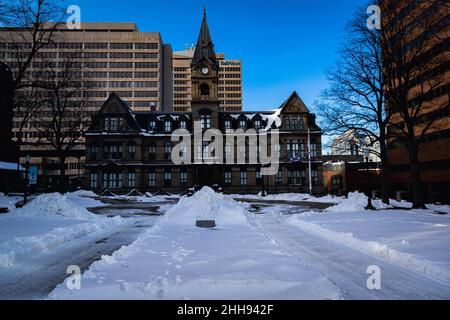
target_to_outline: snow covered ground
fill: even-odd
[[[86,192],[78,192],[63,196],[59,193],[40,195],[20,209],[12,208],[8,214],[0,215],[0,298],[7,295],[11,291],[9,287],[13,282],[24,278],[38,270],[49,261],[59,261],[71,251],[109,236],[114,233],[135,222],[134,221],[118,218],[108,218],[95,215],[86,210],[86,207],[92,207],[104,205],[88,196],[94,196]],[[3,197],[11,202],[16,200]]]
[[[340,299],[341,295],[339,290],[332,282],[285,251],[249,221],[254,218],[246,209],[246,205],[237,203],[224,196],[215,193],[208,187],[189,198],[182,198],[178,204],[169,209],[157,225],[131,245],[123,248],[109,257],[103,257],[102,261],[94,263],[81,279],[82,290],[68,290],[65,284],[59,285],[49,297],[53,299]],[[195,228],[196,219],[215,219],[219,227],[211,230]]]
[[[216,194],[210,189],[206,188],[189,198],[182,198],[177,205],[168,205],[166,215],[134,243],[93,264],[81,278],[82,290],[69,290],[63,282],[50,295],[50,299],[446,299],[450,298],[449,265],[449,225],[447,216],[435,215],[432,210],[416,211],[395,210],[370,212],[363,210],[368,200],[362,194],[353,194],[347,199],[339,198],[339,204],[321,212],[305,212],[305,208],[287,204],[280,204],[263,207],[258,214],[251,214],[249,204],[237,203],[228,196]],[[382,289],[373,291],[367,288],[367,267],[378,265],[382,271]],[[218,227],[210,230],[195,228],[195,220],[216,220]],[[297,194],[271,197],[275,200],[305,199]],[[376,207],[385,208],[381,203],[375,202]]]
[[[153,218],[156,223],[136,219],[108,218],[92,214],[84,208],[104,207],[91,192],[81,191],[64,196],[53,194],[38,197],[23,209],[13,209],[10,213],[0,216],[0,296],[12,297],[9,291],[26,290],[30,279],[42,279],[33,286],[40,287],[50,275],[38,275],[55,265],[66,268],[75,256],[91,250],[89,256],[95,256],[99,239],[124,236],[129,240],[127,233],[136,233],[135,224],[140,223],[142,227],[130,245],[117,246],[123,239],[114,242],[108,249],[117,247],[98,261],[86,259],[81,280],[81,290],[69,290],[60,275],[53,272],[53,280],[60,279],[43,292],[51,292],[49,299],[314,299],[450,299],[450,215],[437,214],[450,212],[450,207],[442,205],[428,205],[428,210],[406,210],[397,208],[411,208],[411,203],[392,201],[392,208],[374,200],[377,211],[366,211],[367,198],[361,193],[350,194],[348,199],[332,197],[317,198],[298,194],[288,194],[265,197],[253,196],[219,195],[207,187],[191,197],[181,197],[176,205],[163,196],[153,197],[113,197],[109,200],[128,201],[125,206],[128,214],[135,211],[129,205],[136,204],[136,212],[141,212],[143,207],[157,206],[166,215]],[[382,290],[368,290],[367,285],[367,268],[374,265],[381,267]],[[218,226],[213,229],[195,228],[195,220],[215,220]],[[302,205],[303,201],[330,203],[327,209],[312,209]],[[258,200],[258,205],[233,201],[235,197]],[[112,204],[111,212],[121,211],[119,205]],[[38,272],[34,277],[26,276]]]

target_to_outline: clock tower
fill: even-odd
[[[192,74],[192,107],[201,105],[206,106],[212,106],[219,107],[218,93],[219,75],[219,64],[217,60],[212,40],[206,18],[206,9],[204,9],[203,15],[203,19],[200,32],[191,66]]]

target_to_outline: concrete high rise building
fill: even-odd
[[[219,78],[218,97],[220,101],[220,109],[223,111],[238,112],[242,111],[243,100],[242,89],[242,62],[239,60],[231,60],[225,59],[225,54],[221,53],[215,55],[219,65]],[[175,52],[173,54],[173,110],[177,112],[184,112],[191,111],[192,95],[191,80],[192,74],[191,65],[195,50],[195,46],[187,50]]]
[[[70,30],[64,25],[59,26],[54,34],[52,43],[39,51],[33,60],[25,75],[26,82],[41,79],[46,80],[46,67],[58,72],[64,69],[64,64],[69,59],[78,66],[77,71],[81,73],[77,78],[84,83],[85,89],[79,98],[73,98],[76,105],[81,105],[87,126],[92,114],[96,113],[110,94],[114,92],[135,111],[172,111],[172,50],[170,45],[165,45],[159,32],[140,32],[135,23],[83,23],[80,30]],[[33,125],[27,124],[24,129],[19,130],[24,116],[23,111],[16,110],[14,116],[13,133],[16,140],[20,136],[22,140],[20,153],[22,158],[29,154],[32,159],[32,164],[38,166],[42,184],[52,184],[59,173],[57,165],[58,158],[51,146],[37,142],[42,131],[38,124],[48,121],[43,111],[33,115]],[[13,73],[17,73],[19,64],[26,56],[32,42],[28,38],[29,32],[20,30],[12,32],[5,28],[0,28],[0,60],[10,65]],[[84,172],[84,139],[66,155],[67,176],[81,176]],[[53,25],[43,25],[43,28],[53,28]]]

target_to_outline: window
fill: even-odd
[[[93,189],[97,189],[98,185],[98,175],[95,173],[91,173],[90,176],[90,188]]]
[[[317,144],[311,144],[311,157],[317,157],[319,156],[317,148],[318,147]]]
[[[342,176],[333,176],[331,180],[332,187],[334,188],[338,188],[338,189],[342,188]]]
[[[152,132],[156,131],[156,121],[152,120],[153,121],[149,121],[149,124],[148,129],[151,133]]]
[[[276,177],[276,184],[283,184],[283,171],[281,169],[277,172]]]
[[[227,130],[232,130],[232,121],[230,120],[226,120],[224,126],[226,131]]]
[[[166,142],[164,146],[164,154],[165,160],[169,160],[171,159],[172,147],[172,143],[170,142]]]
[[[149,172],[148,179],[149,188],[150,187],[156,187],[156,173],[154,172]]]
[[[200,85],[200,95],[203,96],[208,96],[208,98],[210,94],[210,90],[209,85],[204,83]]]
[[[261,182],[262,178],[261,170],[257,170],[256,173],[256,180],[260,182]]]
[[[203,130],[210,129],[211,127],[211,115],[207,114],[205,114],[200,116],[201,120],[201,127]]]
[[[134,143],[131,143],[128,147],[128,159],[131,160],[135,160],[136,146]]]
[[[156,158],[156,145],[154,143],[150,143],[152,144],[149,144],[149,160],[155,160]]]
[[[104,150],[104,158],[108,160],[118,160],[122,159],[122,146],[120,145],[105,145]]]
[[[284,126],[286,130],[290,130],[290,117],[288,116],[286,116],[284,120],[284,124],[285,124]]]
[[[292,116],[291,119],[291,130],[297,130],[298,128],[298,117],[296,116]]]
[[[172,173],[170,169],[167,169],[164,174],[164,182],[165,186],[171,186],[172,182]]]
[[[232,157],[232,149],[230,145],[229,147],[228,143],[225,147],[225,159],[231,159]],[[234,160],[233,158],[232,161]]]
[[[97,146],[90,146],[89,149],[90,154],[90,158],[92,161],[96,161],[97,159]]]
[[[240,120],[239,123],[239,128],[245,130],[246,130],[247,126],[246,121],[244,120]]]
[[[164,122],[164,130],[167,134],[168,133],[172,132],[172,122],[168,120]]]
[[[260,130],[262,128],[262,124],[260,120],[255,120],[254,123],[254,129],[256,130]]]
[[[106,131],[119,131],[123,126],[124,122],[123,118],[119,117],[107,117],[106,119],[105,117],[104,127]]]
[[[104,173],[103,176],[103,187],[106,189],[120,189],[122,186],[122,174],[120,173]]]
[[[247,171],[241,171],[240,174],[240,185],[242,186],[246,186],[248,182],[247,175]]]
[[[180,129],[187,129],[187,122],[185,121],[180,121],[179,126]]]
[[[188,181],[188,174],[186,170],[182,170],[180,173],[180,184],[182,185],[186,185]]]
[[[224,174],[224,183],[227,185],[231,185],[232,183],[232,172],[230,171],[226,171]]]
[[[317,185],[319,182],[318,175],[318,171],[316,170],[312,170],[311,173],[312,183],[313,185]]]
[[[131,188],[135,188],[136,186],[136,173],[134,172],[129,172],[128,175],[128,186]]]
[[[288,176],[288,183],[291,185],[304,185],[305,179],[305,173],[304,171],[296,170],[290,170]]]

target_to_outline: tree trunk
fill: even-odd
[[[419,158],[419,148],[416,141],[413,131],[409,131],[408,140],[409,148],[408,148],[411,172],[411,179],[413,199],[413,209],[425,209],[425,200],[423,187],[421,179],[421,172]]]
[[[65,162],[66,157],[64,156],[60,156],[59,159],[60,174],[59,185],[60,189],[59,192],[63,194],[66,193],[67,187],[66,175]]]
[[[390,203],[389,196],[390,198],[390,191],[389,170],[388,157],[387,153],[386,136],[383,126],[380,126],[380,156],[382,165],[381,186],[381,194],[382,202],[389,205]]]

